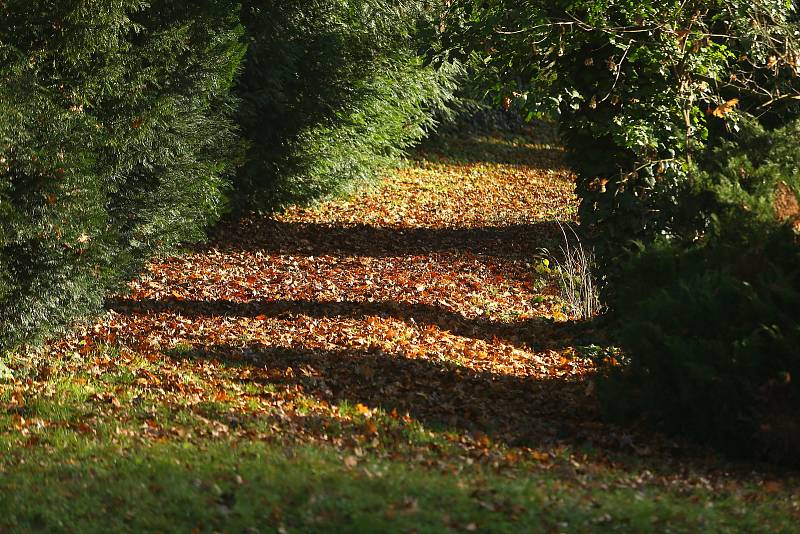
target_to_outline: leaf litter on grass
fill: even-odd
[[[366,457],[396,460],[455,474],[474,464],[516,476],[542,470],[575,487],[653,486],[704,491],[746,492],[777,487],[767,476],[722,472],[716,459],[701,458],[688,446],[635,430],[603,423],[593,393],[594,362],[580,346],[603,342],[601,334],[578,324],[560,322],[564,309],[550,280],[542,280],[533,267],[538,250],[558,245],[558,221],[575,218],[572,178],[557,149],[496,137],[459,139],[421,149],[407,165],[387,175],[378,186],[345,200],[328,201],[312,208],[292,208],[274,216],[254,216],[219,226],[209,243],[186,254],[151,263],[145,273],[129,283],[129,292],[109,300],[105,319],[53,345],[32,369],[4,385],[2,408],[13,417],[9,430],[23,447],[38,447],[47,428],[92,436],[111,423],[121,440],[174,442],[220,438],[293,444],[330,444],[342,451],[342,466],[358,470]],[[82,407],[71,412],[29,413],[39,398]]]

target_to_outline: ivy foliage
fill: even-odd
[[[277,0],[273,2],[245,1],[242,19],[248,29],[249,52],[238,92],[243,101],[240,116],[243,132],[251,145],[246,162],[235,181],[240,206],[244,208],[269,209],[290,203],[306,203],[322,197],[348,191],[354,185],[367,181],[435,126],[435,112],[445,107],[455,87],[454,76],[460,67],[452,63],[430,64],[423,61],[430,38],[435,40],[437,11],[425,1],[392,2],[385,0]]]
[[[217,218],[223,207],[224,175],[230,171],[236,149],[235,127],[230,117],[234,104],[229,91],[244,50],[236,6],[223,0],[183,1],[102,0],[53,2],[8,0],[0,4],[0,168],[0,351],[39,338],[101,307],[105,292],[139,269],[150,256],[170,251],[179,242],[201,238],[205,226]]]

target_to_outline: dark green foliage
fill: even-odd
[[[448,26],[451,54],[477,53],[485,59],[485,85],[500,99],[513,99],[516,107],[531,114],[550,114],[557,117],[576,177],[582,226],[593,238],[604,276],[615,277],[615,266],[632,240],[647,243],[661,236],[681,233],[675,205],[682,202],[692,162],[716,136],[725,135],[724,112],[718,118],[709,113],[736,97],[740,109],[758,114],[764,120],[783,120],[797,112],[797,101],[787,97],[798,95],[795,9],[791,2],[767,0],[739,0],[638,2],[629,0],[457,0]]]
[[[706,212],[698,220],[709,221],[700,239],[663,241],[647,249],[630,262],[624,276],[627,283],[619,289],[617,308],[622,321],[621,339],[630,356],[630,365],[613,380],[606,399],[616,413],[649,414],[671,430],[684,432],[739,454],[758,454],[775,461],[797,463],[796,452],[800,446],[800,385],[797,380],[800,374],[800,240],[793,227],[800,222],[800,153],[796,146],[800,125],[796,122],[772,134],[748,124],[735,141],[723,143],[704,163],[709,170],[698,175],[693,192],[694,205]],[[627,395],[621,398],[615,385],[625,384]]]
[[[234,136],[229,89],[243,52],[234,5],[224,1],[66,1],[10,0],[0,4],[0,166],[0,351],[37,338],[99,308],[106,291],[136,270],[152,255],[165,252],[177,242],[201,237],[204,226],[220,214],[224,173],[230,168]]]
[[[120,249],[129,251],[133,268],[138,269],[143,259],[171,250],[177,243],[201,239],[206,226],[217,219],[223,207],[224,176],[232,170],[234,158],[240,159],[234,126],[230,118],[235,109],[230,90],[244,54],[237,6],[225,0],[182,1],[152,0],[149,7],[133,19],[145,29],[132,39],[136,53],[127,53],[126,66],[130,76],[120,87],[125,89],[122,99],[113,99],[102,111],[108,123],[122,126],[111,133],[122,142],[109,148],[108,156],[115,166],[117,190],[108,207],[122,243]]]
[[[485,85],[499,99],[511,99],[519,110],[556,116],[577,177],[581,224],[595,245],[606,301],[622,328],[621,342],[631,361],[608,399],[620,411],[649,416],[669,427],[738,451],[769,454],[773,460],[785,460],[800,444],[797,379],[800,354],[800,254],[792,226],[799,188],[798,124],[787,126],[800,112],[800,50],[797,3],[780,0],[672,0],[652,3],[627,0],[456,0],[448,23],[449,55],[479,54],[485,61]],[[630,257],[635,242],[641,252]]]
[[[443,106],[453,90],[450,74],[455,67],[446,63],[439,67],[424,64],[421,54],[431,33],[434,13],[424,7],[424,1],[392,2],[381,0],[315,0],[262,2],[253,0],[244,3],[243,18],[249,34],[247,66],[238,91],[243,100],[240,124],[251,145],[246,164],[240,171],[236,187],[242,207],[269,208],[292,202],[302,203],[346,190],[354,184],[368,179],[417,140],[434,124],[432,109]]]

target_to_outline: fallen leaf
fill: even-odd
[[[719,118],[723,118],[737,107],[739,103],[739,98],[735,98],[725,102],[717,107],[712,111],[712,115]]]

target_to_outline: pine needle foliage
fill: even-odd
[[[434,126],[434,110],[444,107],[454,91],[453,75],[457,67],[448,63],[437,67],[424,63],[425,37],[430,37],[435,12],[422,1],[394,2],[383,0],[278,0],[267,2],[245,1],[242,19],[248,29],[248,57],[238,92],[243,101],[240,116],[241,127],[251,145],[245,166],[239,172],[236,184],[239,204],[245,208],[268,209],[291,203],[307,203],[317,199],[349,191],[356,184],[367,182]]]
[[[230,87],[244,51],[236,6],[226,1],[107,0],[48,2],[40,0],[9,0],[0,4],[0,255],[0,352],[38,339],[101,307],[105,292],[142,266],[147,257],[169,251],[176,243],[201,237],[204,226],[218,217],[223,207],[224,175],[229,172],[237,150]]]

